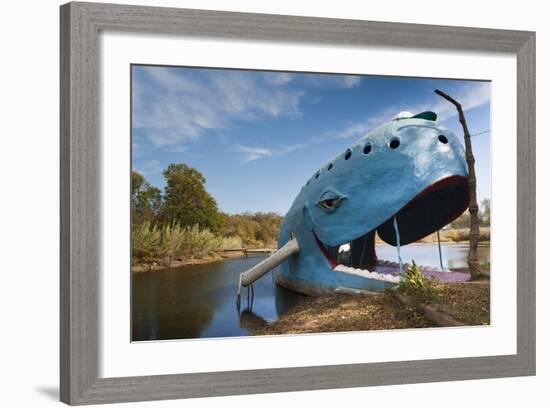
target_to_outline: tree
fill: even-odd
[[[469,211],[465,211],[463,214],[456,219],[450,223],[451,228],[456,229],[470,228],[469,227],[471,222],[470,217]]]
[[[478,216],[479,208],[477,202],[475,166],[475,160],[471,144],[471,136],[469,132],[463,110],[461,104],[456,100],[447,94],[436,88],[435,93],[452,103],[457,109],[459,116],[459,120],[462,126],[464,134],[466,160],[468,168],[469,205],[470,221],[470,245],[468,257],[468,265],[472,279],[477,279],[480,275],[480,269],[477,254],[477,250],[479,238],[479,220]]]
[[[162,200],[161,191],[157,188],[150,185],[140,173],[132,171],[131,180],[131,201],[132,221],[133,225],[138,226],[146,222],[154,224],[158,221]]]
[[[279,230],[283,217],[273,212],[265,213],[258,212],[256,213],[245,212],[245,213],[229,215],[224,213],[225,222],[224,231],[224,236],[239,236],[242,240],[244,245],[251,247],[258,247],[275,246],[277,241]]]
[[[171,164],[164,170],[163,174],[166,182],[163,207],[162,205],[161,218],[164,223],[170,224],[175,222],[183,226],[192,226],[196,225],[202,228],[206,228],[216,233],[221,232],[223,225],[223,218],[218,209],[217,204],[213,197],[206,191],[205,186],[206,179],[201,172],[189,166],[181,164]]]

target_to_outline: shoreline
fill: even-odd
[[[155,262],[144,264],[131,265],[131,272],[136,273],[153,272],[173,269],[181,267],[212,263],[231,258],[237,258],[245,256],[237,252],[229,252],[222,255],[218,253],[202,258],[192,258],[184,260],[178,259],[173,260],[171,266],[167,266],[159,262]]]
[[[205,264],[211,263],[233,258],[244,258],[244,254],[237,252],[224,252],[223,253],[216,252],[215,255],[210,255],[204,258],[192,258],[184,260],[178,259],[173,260],[171,266],[167,266],[157,261],[151,263],[131,265],[131,273],[138,273],[160,271],[169,269],[173,269],[181,267]],[[457,242],[451,241],[442,241],[441,245],[462,245],[469,244],[469,241],[461,241]],[[432,245],[438,242],[416,242],[408,245]],[[479,246],[490,246],[490,241],[483,241],[479,242]],[[391,246],[384,242],[376,242],[375,246]]]

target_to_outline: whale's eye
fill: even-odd
[[[399,147],[400,143],[399,139],[397,138],[393,138],[390,142],[389,146],[390,146],[391,149],[395,149]]]
[[[337,199],[332,198],[330,199],[326,199],[319,202],[320,205],[324,208],[329,209],[333,208],[336,204],[337,203]]]
[[[328,212],[332,212],[339,206],[342,201],[347,197],[331,189],[327,189],[327,190],[323,192],[319,198],[317,205],[322,208]]]
[[[372,147],[371,143],[367,143],[364,147],[363,149],[363,153],[365,154],[369,154],[371,152],[372,148]]]
[[[441,135],[438,136],[439,141],[444,144],[447,144],[448,142],[448,141],[447,137],[441,134]]]

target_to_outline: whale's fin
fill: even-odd
[[[437,119],[437,115],[433,112],[429,111],[425,111],[411,117],[411,119],[415,118],[428,120],[432,121],[436,121]]]

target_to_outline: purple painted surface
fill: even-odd
[[[470,275],[465,273],[459,272],[448,272],[431,270],[427,269],[423,269],[422,271],[424,275],[435,279],[441,282],[464,282],[470,280]]]
[[[438,270],[437,268],[425,267],[421,267],[422,273],[426,276],[434,279],[440,282],[464,282],[470,280],[470,275],[466,273],[449,271],[449,272]],[[369,267],[369,270],[380,273],[389,274],[396,276],[399,275],[399,268],[398,264],[394,263],[387,263],[383,262]],[[405,268],[409,265],[405,264],[404,267]]]

